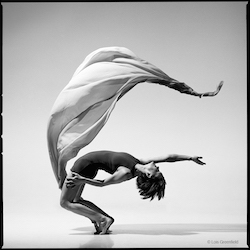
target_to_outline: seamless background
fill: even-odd
[[[51,108],[58,94],[71,78],[75,70],[88,54],[98,48],[108,46],[125,46],[139,56],[160,68],[171,77],[184,82],[199,92],[214,91],[220,81],[224,79],[224,85],[219,95],[213,98],[198,98],[186,95],[159,85],[145,83],[137,85],[118,102],[108,122],[91,144],[78,153],[78,157],[90,151],[104,149],[128,152],[139,158],[147,156],[173,153],[202,156],[206,166],[200,166],[190,162],[158,164],[167,181],[166,196],[162,201],[145,201],[140,198],[134,180],[117,185],[100,188],[89,186],[84,190],[83,197],[92,201],[116,218],[116,223],[245,223],[247,214],[247,132],[246,107],[247,101],[246,58],[246,2],[156,2],[124,3],[2,3],[3,13],[3,173],[3,207],[5,228],[21,218],[30,218],[38,220],[53,220],[54,216],[75,218],[79,215],[70,214],[59,206],[60,193],[50,163],[47,149],[46,132],[47,122]],[[105,178],[106,173],[100,172],[96,178]],[[67,169],[71,167],[76,158],[68,163]],[[82,219],[83,224],[89,225],[87,220]]]

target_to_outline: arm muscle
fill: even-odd
[[[168,154],[170,155],[157,156],[146,159],[142,159],[140,160],[142,164],[146,164],[152,162],[158,163],[165,162],[174,162],[178,161],[191,160],[191,157],[190,156],[174,154]]]
[[[96,186],[102,187],[105,186],[109,185],[114,184],[120,183],[129,179],[130,179],[130,174],[129,176],[130,171],[129,169],[122,167],[120,167],[115,173],[108,177],[104,180],[91,179],[83,177],[84,178],[84,182],[91,185]]]

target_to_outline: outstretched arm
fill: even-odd
[[[191,160],[198,164],[202,165],[206,164],[205,163],[201,161],[202,157],[196,156],[192,156],[194,157],[183,155],[175,154],[171,154],[166,156],[163,156],[153,157],[145,159],[142,159],[140,160],[142,164],[146,164],[150,162],[160,163],[165,162],[171,162],[182,161]]]
[[[71,177],[67,178],[67,184],[66,182],[67,187],[73,187],[77,185],[88,184],[95,186],[101,187],[113,184],[121,183],[121,182],[131,179],[130,170],[124,167],[119,167],[117,171],[115,173],[108,177],[104,180],[100,180],[87,178],[80,175],[78,173],[72,172],[73,176],[74,177]]]

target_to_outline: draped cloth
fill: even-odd
[[[60,189],[66,176],[66,165],[68,161],[76,156],[80,150],[91,142],[96,136],[108,120],[115,106],[117,101],[136,85],[143,82],[156,83],[169,87],[184,93],[190,93],[194,90],[188,86],[170,77],[158,68],[148,62],[137,57],[133,52],[126,48],[120,47],[109,47],[99,49],[88,55],[82,63],[76,70],[68,84],[63,89],[57,98],[52,108],[49,119],[47,129],[47,139],[50,158],[53,171]]]

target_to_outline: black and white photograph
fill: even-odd
[[[247,1],[193,2],[82,2],[2,2],[2,163],[2,205],[2,248],[172,248],[248,248],[247,233],[247,11]]]

